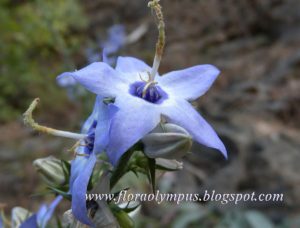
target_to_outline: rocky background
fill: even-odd
[[[245,210],[254,210],[266,216],[273,225],[283,224],[286,219],[296,219],[300,210],[300,130],[300,12],[300,1],[296,0],[184,0],[161,0],[165,15],[167,43],[160,71],[162,73],[195,65],[207,63],[216,65],[222,72],[212,89],[195,103],[199,111],[214,127],[225,143],[229,152],[229,160],[226,161],[216,152],[195,144],[192,152],[184,160],[184,169],[177,173],[168,174],[161,180],[168,183],[172,192],[200,193],[207,189],[230,193],[246,193],[254,191],[258,193],[284,193],[284,202],[247,202],[236,205],[202,204],[194,210],[208,211],[207,207],[225,216],[228,211]],[[0,128],[0,181],[0,202],[7,204],[6,211],[17,204],[29,208],[35,207],[28,196],[33,192],[40,190],[38,177],[30,163],[34,158],[51,154],[68,157],[66,150],[73,143],[59,139],[35,134],[22,126],[20,119],[3,123]],[[80,2],[87,25],[79,31],[70,31],[80,36],[83,42],[77,52],[70,57],[77,69],[86,64],[83,48],[96,44],[101,37],[105,37],[107,29],[114,24],[123,24],[128,35],[142,25],[146,27],[146,32],[134,42],[127,45],[121,50],[121,55],[129,55],[144,59],[148,64],[152,63],[157,32],[153,18],[144,0],[86,0]],[[43,105],[38,113],[39,121],[55,127],[79,129],[79,123],[85,116],[81,105],[68,102],[64,109],[47,112],[47,108]],[[182,208],[166,210],[162,213],[156,205],[146,205],[141,209],[144,215],[152,219],[152,224],[170,225],[173,219],[181,213]],[[213,219],[208,219],[203,227],[215,224]],[[27,4],[21,0],[14,4]],[[191,223],[201,219],[197,216]]]

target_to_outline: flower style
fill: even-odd
[[[74,72],[67,72],[60,75],[58,79],[71,76],[88,90],[102,97],[111,98],[115,99],[114,105],[118,107],[119,111],[113,117],[111,123],[108,143],[106,151],[112,164],[116,165],[120,157],[133,145],[158,125],[161,120],[161,116],[165,117],[168,122],[176,124],[184,128],[192,136],[194,140],[206,146],[217,149],[227,158],[227,152],[225,147],[213,129],[189,103],[202,95],[208,90],[219,74],[219,70],[215,67],[211,65],[200,65],[181,70],[168,73],[162,76],[160,76],[142,61],[131,57],[119,57],[115,69],[111,68],[108,64],[101,62],[93,63],[82,69]]]

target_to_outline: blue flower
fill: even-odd
[[[101,55],[99,51],[92,48],[87,48],[86,50],[86,54],[88,62],[89,63],[95,62],[97,61],[101,61],[101,57],[102,57],[102,61],[110,65],[114,65],[115,63],[116,57],[112,55],[116,54],[125,44],[126,42],[126,37],[125,28],[122,24],[117,24],[112,26],[108,29],[108,36],[107,40],[100,42],[100,46],[102,49],[103,54]],[[69,89],[68,93],[71,98],[74,91],[70,90],[77,84],[76,81],[71,77],[65,77],[58,80],[57,81],[58,85],[64,88],[65,88]]]
[[[82,69],[74,72],[67,72],[60,75],[57,79],[65,77],[71,76],[87,89],[96,94],[102,97],[110,97],[115,98],[115,105],[120,109],[112,119],[109,136],[109,142],[106,151],[113,165],[115,165],[119,159],[127,150],[144,136],[155,128],[161,120],[162,115],[168,122],[176,124],[187,130],[194,140],[206,146],[217,149],[227,158],[227,153],[226,148],[213,129],[189,103],[204,94],[211,86],[219,74],[219,70],[215,67],[211,65],[200,65],[181,70],[168,73],[162,76],[149,74],[152,70],[148,65],[137,59],[130,57],[119,57],[115,69],[111,68],[108,64],[101,62],[93,63]]]
[[[26,220],[21,224],[20,228],[45,228],[53,213],[58,204],[60,203],[63,198],[62,196],[57,196],[53,202],[48,206],[44,204],[41,206],[37,213],[36,213],[32,215]]]
[[[79,154],[71,163],[70,192],[72,195],[72,212],[76,219],[83,223],[88,225],[92,225],[90,220],[87,215],[88,213],[86,206],[86,196],[88,183],[94,167],[97,161],[97,154],[101,153],[106,147],[108,143],[108,137],[112,118],[118,110],[118,108],[112,104],[108,104],[108,105],[103,102],[103,99],[97,96],[94,108],[92,113],[89,117],[85,122],[83,126],[81,131],[83,134],[87,134],[87,137],[81,141],[82,146],[77,147],[76,153]]]
[[[99,50],[98,52],[98,47],[97,50],[93,48],[88,48],[85,50],[85,54],[87,58],[88,63],[96,62],[97,61],[101,61],[101,56]]]
[[[116,59],[115,55],[126,43],[126,37],[125,28],[122,24],[117,24],[112,26],[108,29],[108,35],[107,39],[99,42],[99,45],[101,49],[105,52],[106,61],[103,61],[111,65],[115,65]],[[99,61],[101,60],[101,56],[99,52],[98,48],[87,48],[86,50],[86,54],[88,62],[90,63],[94,62]]]
[[[120,49],[122,48],[125,43],[126,39],[125,28],[123,25],[117,24],[109,28],[108,33],[108,39],[105,41],[101,43],[102,48],[105,49],[106,49],[108,55],[115,53]]]

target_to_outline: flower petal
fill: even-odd
[[[168,94],[172,94],[172,96],[179,97],[188,100],[195,100],[206,92],[210,87],[218,76],[220,72],[217,68],[211,65],[200,65],[192,67],[183,70],[175,71],[166,74],[161,77],[156,78],[159,84]]]
[[[73,77],[67,76],[66,77],[58,78],[57,80],[57,84],[62,87],[71,87],[76,85],[76,81]]]
[[[102,113],[103,111],[104,106],[103,101],[102,103],[103,98],[97,95],[96,99],[92,113],[84,123],[81,130],[81,133],[87,134],[91,128],[95,121],[97,121],[99,113]],[[84,156],[76,156],[76,158],[71,161],[71,172],[69,184],[71,193],[74,183],[74,182],[79,175],[81,171],[85,166],[88,160],[88,157]],[[76,148],[76,153],[80,154],[84,154],[86,153],[85,146],[80,146]],[[85,143],[83,139],[81,143],[84,145]]]
[[[83,129],[86,134],[88,131],[84,129],[90,128],[93,122],[97,120],[97,125],[95,133],[95,139],[93,153],[101,153],[107,145],[108,143],[109,132],[111,120],[115,113],[119,110],[115,105],[111,104],[108,105],[104,104],[102,99],[98,95],[93,112],[85,123]],[[70,188],[72,192],[74,182],[86,165],[89,159],[85,156],[76,156],[76,159],[72,160],[71,167]],[[80,154],[85,154],[84,146],[82,146],[77,148],[76,152]]]
[[[94,121],[97,121],[98,116],[99,112],[101,112],[100,106],[100,102],[102,102],[103,98],[101,96],[97,96],[96,99],[93,110],[91,114],[88,118],[84,123],[81,129],[81,133],[85,134],[89,132],[88,131],[91,127],[93,125]]]
[[[23,222],[20,226],[20,228],[38,228],[37,220],[37,216],[38,215],[34,214],[31,216]]]
[[[144,136],[152,130],[157,126],[160,120],[159,106],[148,102],[140,98],[129,95],[126,96],[118,97],[115,102],[115,105],[120,109],[115,115],[112,121],[108,148],[107,149],[107,153],[110,160],[113,165],[116,165],[120,157],[132,146]]]
[[[192,136],[194,140],[208,147],[214,148],[218,150],[227,158],[227,153],[226,149],[224,145],[216,133],[213,129],[204,119],[186,100],[180,100],[172,105],[164,107],[163,115],[165,115],[170,123],[174,123],[186,129]]]
[[[70,189],[71,194],[73,191],[73,189],[74,183],[76,179],[80,174],[86,165],[88,161],[88,157],[86,156],[76,156],[76,158],[71,161],[71,174],[69,183]],[[84,154],[84,152],[81,153]],[[78,153],[80,153],[79,151]]]
[[[55,209],[60,202],[64,198],[60,195],[56,197],[48,207],[43,205],[39,210],[37,213],[37,222],[41,228],[45,228],[48,222],[52,216],[52,213],[53,215]]]
[[[59,195],[55,199],[48,207],[46,206],[48,205],[44,204],[40,207],[39,211],[31,216],[27,219],[21,224],[20,228],[45,228],[53,213],[58,204],[60,203],[63,198],[63,197]]]
[[[103,103],[103,100],[101,106],[101,112],[98,116],[97,125],[95,133],[95,139],[93,152],[97,154],[103,152],[103,151],[107,146],[109,142],[109,134],[111,126],[111,122],[116,113],[119,111],[119,108],[113,104],[109,104],[107,105]]]
[[[66,72],[58,76],[57,81],[64,77],[72,76],[75,80],[87,89],[96,94],[106,97],[113,97],[117,95],[120,91],[127,91],[128,87],[126,81],[119,72],[117,72],[107,64],[102,62],[95,62],[77,71],[73,72]]]
[[[150,72],[151,71],[151,67],[149,66],[144,62],[136,58],[132,57],[118,57],[116,66],[116,70],[120,72],[127,73],[132,73],[143,72],[147,71]]]
[[[86,196],[88,183],[94,167],[96,163],[97,159],[96,155],[92,153],[84,167],[77,179],[74,182],[72,190],[72,212],[76,219],[83,223],[87,225],[92,225],[92,224],[88,216],[88,212],[86,206]]]

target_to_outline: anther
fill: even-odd
[[[150,81],[148,82],[147,83],[144,88],[142,94],[142,98],[146,98],[145,97],[147,93],[147,90],[152,86],[158,83],[154,81]]]

